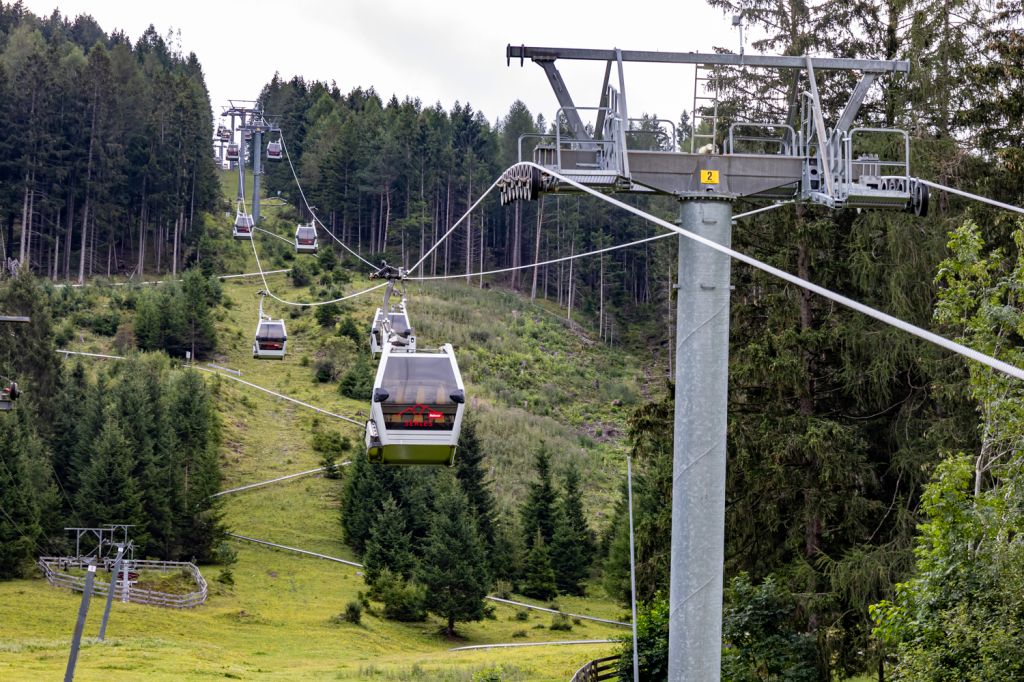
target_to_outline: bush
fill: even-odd
[[[557,631],[571,631],[573,626],[569,617],[564,614],[555,614],[550,625],[550,630]]]
[[[509,599],[514,589],[512,583],[506,580],[496,580],[494,587],[494,592],[497,597],[504,599]]]
[[[344,612],[340,617],[346,622],[357,625],[361,623],[362,605],[359,601],[354,600],[348,602]]]
[[[515,614],[514,619],[517,621],[529,621],[529,611],[526,609],[519,609]]]
[[[233,571],[229,568],[224,568],[220,570],[216,579],[219,583],[226,585],[234,585]]]
[[[520,629],[522,630],[517,630],[512,633],[512,638],[525,638],[529,636],[527,630]]]
[[[309,270],[303,261],[296,261],[292,266],[289,274],[293,284],[296,287],[302,287],[307,286],[313,281]]]
[[[317,306],[315,312],[315,318],[318,324],[322,327],[330,327],[335,324],[339,315],[339,306],[335,303],[331,303],[325,305]]]
[[[420,622],[425,620],[427,615],[425,606],[426,598],[426,587],[411,581],[406,581],[388,571],[383,571],[373,587],[373,593],[384,605],[384,616],[389,619],[401,622]]]
[[[369,400],[371,396],[373,387],[373,376],[372,369],[365,356],[362,354],[340,381],[338,390],[343,396],[357,400]]]

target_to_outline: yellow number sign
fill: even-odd
[[[700,180],[701,184],[719,184],[719,170],[702,170],[700,172]]]

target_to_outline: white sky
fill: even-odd
[[[728,17],[699,0],[642,3],[595,1],[481,0],[312,0],[227,2],[188,0],[153,2],[135,0],[25,0],[25,6],[39,16],[48,16],[57,6],[65,17],[90,13],[107,33],[120,28],[135,42],[150,23],[164,37],[171,28],[181,32],[182,53],[195,52],[203,66],[216,115],[228,99],[255,99],[276,70],[286,80],[297,74],[309,80],[335,81],[342,92],[372,85],[382,97],[419,97],[427,106],[439,101],[446,110],[456,101],[468,102],[492,122],[505,115],[514,100],[522,99],[535,117],[540,112],[551,121],[558,104],[540,67],[532,63],[505,65],[506,43],[542,46],[705,52],[718,45],[737,52],[740,40]],[[627,103],[631,117],[650,112],[677,121],[681,111],[693,107],[693,67],[682,65],[625,64]],[[596,106],[604,63],[561,61],[559,67],[578,106]]]

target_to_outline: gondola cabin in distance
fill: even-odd
[[[287,337],[284,320],[261,319],[257,326],[253,348],[253,359],[281,359],[285,358]]]
[[[371,405],[371,418],[366,425],[366,446],[369,460],[394,465],[453,465],[465,406],[464,386],[451,343],[433,351],[416,351],[385,344],[375,379]]]

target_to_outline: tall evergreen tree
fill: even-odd
[[[488,565],[465,494],[448,477],[440,479],[436,506],[424,548],[419,574],[420,580],[427,588],[426,608],[446,621],[444,634],[454,637],[456,621],[479,621],[486,614],[484,598],[489,587],[488,576]]]
[[[109,523],[129,524],[135,527],[131,533],[144,545],[148,539],[146,530],[146,520],[138,484],[131,474],[136,461],[112,406],[106,410],[102,428],[93,442],[90,461],[81,474],[80,486],[75,497],[80,525],[87,527],[99,527]]]
[[[532,544],[527,553],[521,590],[524,595],[544,600],[552,598],[558,594],[555,572],[552,567],[550,553],[538,529]]]
[[[495,507],[494,498],[483,466],[484,454],[476,432],[477,424],[475,417],[467,416],[462,422],[455,473],[461,488],[466,495],[477,526],[479,537],[490,554],[495,544]]]
[[[553,483],[550,465],[550,453],[542,442],[540,448],[536,454],[534,462],[538,480],[530,483],[528,496],[521,510],[524,538],[527,546],[531,548],[538,534],[546,545],[550,545],[554,534],[555,510],[558,502]]]
[[[416,560],[412,552],[411,534],[406,532],[404,515],[393,498],[389,494],[383,504],[376,519],[372,525],[363,558],[365,581],[373,587],[384,569],[408,581],[414,574],[416,567]]]

